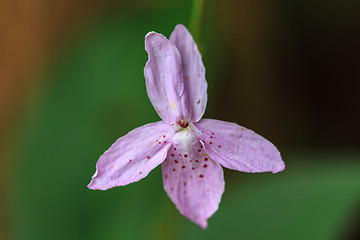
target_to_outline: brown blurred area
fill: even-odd
[[[53,53],[57,46],[62,44],[69,34],[73,33],[79,25],[87,23],[99,5],[96,1],[84,1],[80,0],[76,1],[65,0],[57,1],[35,0],[30,1],[20,0],[5,0],[1,2],[0,15],[0,31],[1,35],[0,48],[1,55],[0,62],[0,70],[2,74],[0,85],[0,132],[4,133],[14,119],[14,114],[16,114],[17,108],[32,85],[39,84],[33,81],[35,78],[28,77],[35,75],[47,61],[49,53]],[[3,144],[3,133],[1,135]]]
[[[34,82],[35,78],[29,77],[36,74],[46,62],[49,54],[53,53],[50,49],[56,50],[57,45],[61,45],[69,32],[72,32],[80,24],[86,22],[91,15],[96,6],[95,2],[84,4],[85,1],[73,1],[67,0],[51,2],[45,0],[23,1],[12,1],[2,1],[2,5],[0,9],[0,23],[1,35],[0,50],[1,54],[0,63],[0,67],[2,74],[0,89],[0,103],[1,127],[0,131],[4,133],[14,120],[19,105],[24,99],[28,90],[38,83]],[[1,134],[3,145],[4,143],[3,134]]]
[[[38,0],[2,0],[0,10],[0,71],[2,75],[0,79],[0,160],[1,164],[0,173],[0,182],[6,184],[0,184],[0,190],[1,194],[0,203],[0,213],[6,212],[5,206],[4,202],[8,201],[5,186],[11,186],[8,181],[11,181],[16,175],[11,166],[12,164],[10,155],[16,153],[16,151],[11,151],[8,140],[14,137],[15,129],[18,122],[17,118],[21,117],[25,101],[28,101],[30,92],[35,90],[40,84],[35,76],[41,73],[42,69],[47,64],[51,54],[58,50],[58,46],[62,45],[69,35],[74,34],[78,28],[87,23],[98,10],[99,2],[95,1],[87,1],[79,0],[75,1],[67,0],[56,1]],[[6,233],[6,229],[0,229],[0,239],[5,239]],[[8,226],[6,218],[2,217],[0,220],[5,222],[0,224],[0,226]]]
[[[216,91],[218,103],[216,110],[218,118],[229,119],[237,113],[235,121],[252,129],[256,129],[265,136],[272,136],[273,142],[287,146],[318,147],[328,149],[335,147],[356,148],[360,145],[360,113],[360,64],[360,28],[359,1],[348,0],[342,1],[264,1],[260,0],[250,1],[245,0],[235,1],[221,1],[216,18],[219,26],[223,53],[219,62],[222,66],[218,78],[227,84],[219,84],[221,91]]]

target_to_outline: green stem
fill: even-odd
[[[202,16],[202,12],[204,0],[193,0],[193,5],[190,22],[190,30],[196,42],[197,41],[199,40],[200,32],[201,20]]]

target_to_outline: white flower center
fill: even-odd
[[[173,144],[177,145],[182,148],[188,148],[188,146],[191,146],[197,143],[197,139],[195,137],[191,132],[189,128],[183,128],[179,127],[178,131],[174,135],[172,140]]]

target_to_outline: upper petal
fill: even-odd
[[[182,107],[180,99],[184,89],[180,54],[178,50],[173,43],[172,43],[162,35],[154,32],[149,32],[145,38],[145,49],[147,52],[149,57],[144,69],[144,76],[145,74],[147,92],[150,100],[156,111],[163,120],[168,123],[174,123],[183,118]]]
[[[270,142],[261,136],[250,130],[233,123],[210,119],[202,119],[200,122],[196,123],[192,130],[195,134],[197,136],[203,141],[206,153],[212,158],[223,166],[235,170],[247,172],[267,172],[269,171],[275,173],[284,170],[285,165],[277,148]]]
[[[191,220],[199,225],[203,228],[207,228],[207,219],[217,210],[224,188],[223,170],[219,164],[214,161],[205,153],[202,144],[189,132],[185,130],[174,135],[173,140],[173,146],[169,149],[167,158],[162,164],[163,178],[164,188],[181,213]]]
[[[171,145],[169,138],[171,139],[171,132],[172,126],[161,121],[159,122],[151,123],[137,128],[117,140],[100,158],[97,163],[96,170],[91,182],[88,186],[91,189],[96,189],[105,190],[117,186],[121,186],[138,181],[148,175],[150,171],[163,162]]]
[[[179,24],[175,28],[170,37],[170,41],[174,43],[180,53],[184,80],[184,91],[182,99],[184,118],[189,122],[196,122],[200,120],[204,113],[206,107],[207,99],[207,83],[205,79],[205,68],[202,61],[201,55],[194,40],[189,32],[183,25]]]

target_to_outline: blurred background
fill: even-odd
[[[273,0],[224,0],[220,1],[162,0],[149,1],[93,0],[1,0],[0,8],[0,240],[85,239],[256,239],[360,239],[360,97],[360,47],[360,2],[356,0]],[[254,130],[274,143],[280,150],[287,167],[283,173],[249,174],[225,170],[226,189],[219,209],[209,220],[209,227],[205,231],[180,215],[164,191],[159,167],[140,182],[106,191],[90,191],[86,187],[95,171],[95,164],[101,154],[119,137],[136,127],[159,119],[148,99],[145,88],[143,70],[147,57],[144,47],[144,35],[153,30],[169,36],[177,23],[183,23],[192,31],[202,53],[207,72],[209,101],[205,117],[234,122]]]

